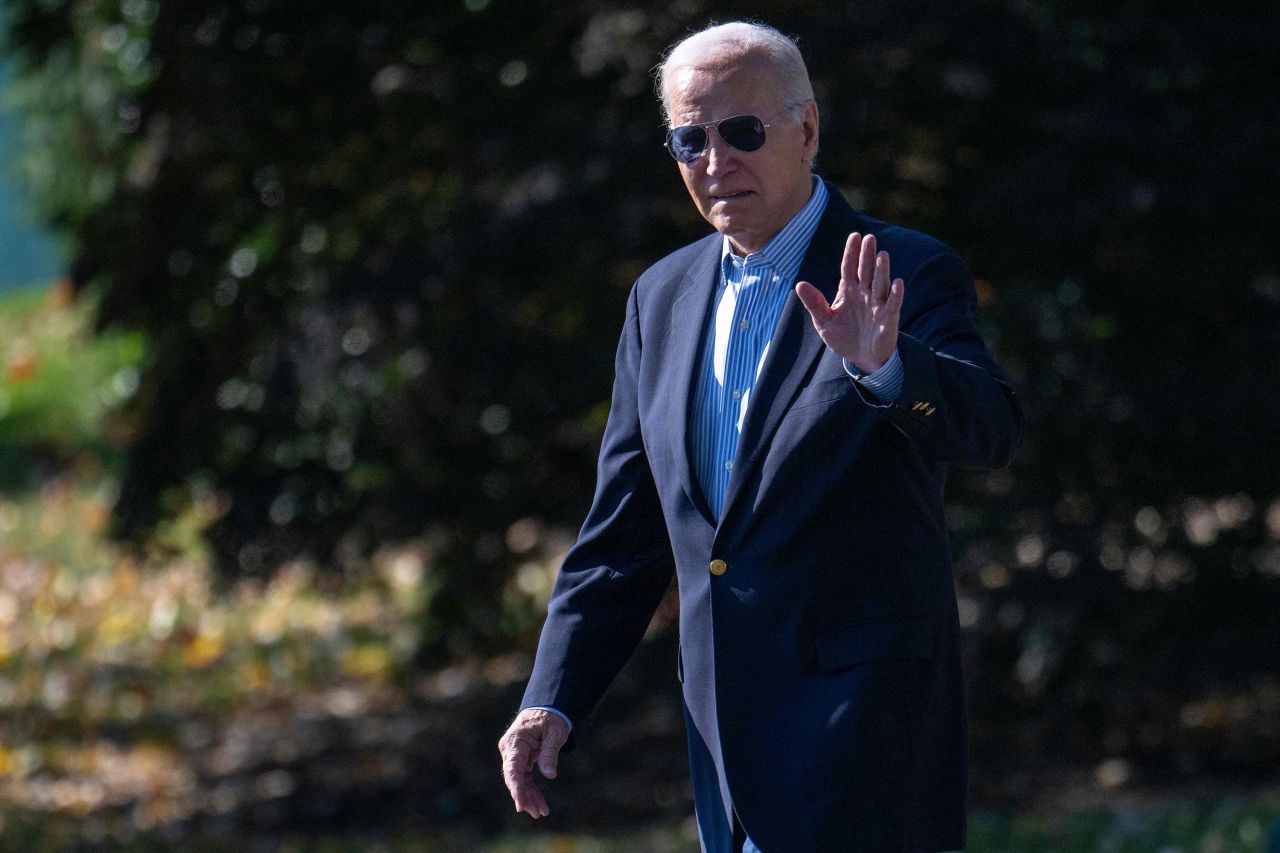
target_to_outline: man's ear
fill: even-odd
[[[811,99],[805,103],[801,127],[803,135],[803,143],[802,157],[805,163],[811,163],[816,156],[818,150],[819,134],[819,116],[817,102]]]

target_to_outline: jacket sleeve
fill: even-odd
[[[859,385],[859,392],[868,404],[881,409],[890,421],[928,455],[952,466],[977,468],[1002,467],[1010,463],[1020,445],[1026,422],[1010,383],[989,354],[975,326],[976,296],[972,277],[963,262],[951,251],[944,251],[924,262],[906,286],[916,291],[900,319],[897,350],[903,365],[903,385],[893,403],[885,405]]]
[[[597,481],[593,501],[576,542],[563,561],[552,591],[532,673],[520,707],[549,706],[562,712],[574,722],[571,739],[641,639],[675,571],[671,547],[648,460],[642,443],[637,398],[641,351],[637,289],[632,288],[617,354],[611,407],[599,455]]]

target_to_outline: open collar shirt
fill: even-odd
[[[691,425],[696,476],[710,507],[717,518],[722,514],[724,497],[731,477],[737,445],[753,390],[761,374],[782,310],[789,298],[797,298],[794,288],[798,271],[829,200],[825,182],[815,177],[813,191],[808,202],[776,236],[757,252],[742,256],[734,252],[727,236],[723,239],[718,293],[700,369]],[[864,376],[845,361],[845,370],[883,402],[895,401],[902,383],[902,367],[896,351],[888,363],[871,375]]]

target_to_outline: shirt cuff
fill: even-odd
[[[571,731],[573,726],[572,721],[562,712],[554,708],[547,706],[531,706],[524,710],[538,709],[547,711],[556,715],[563,719]]]
[[[901,393],[905,372],[896,346],[887,362],[871,374],[863,374],[845,359],[841,359],[848,375],[869,391],[884,404],[893,404]]]

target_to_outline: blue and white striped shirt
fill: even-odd
[[[733,252],[728,236],[723,239],[720,288],[702,360],[692,420],[695,472],[712,511],[717,518],[721,515],[738,442],[753,388],[760,376],[781,312],[788,298],[795,298],[794,287],[799,268],[827,204],[829,194],[823,182],[815,177],[811,198],[789,223],[759,251],[742,257]],[[885,403],[894,402],[902,385],[902,368],[896,349],[889,362],[870,376],[863,376],[845,362],[846,370]]]
[[[733,252],[728,236],[723,239],[720,286],[702,359],[691,422],[695,472],[713,514],[719,518],[732,470],[733,461],[751,394],[765,360],[782,309],[792,290],[801,262],[829,199],[824,183],[817,180],[809,201],[798,214],[759,251],[742,257]]]

